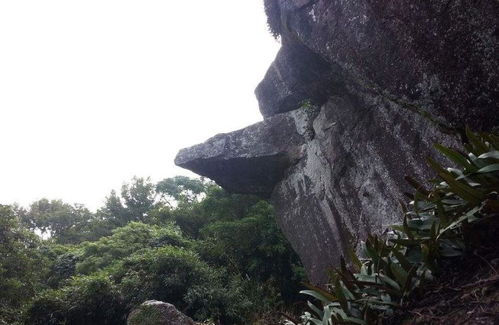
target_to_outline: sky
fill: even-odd
[[[134,176],[151,177],[154,182],[175,175],[195,175],[173,165],[173,160],[179,149],[201,142],[218,133],[233,131],[261,120],[254,91],[281,46],[268,34],[262,1],[206,0],[177,1],[165,0],[84,0],[17,0],[0,2],[0,204],[18,203],[24,206],[43,197],[84,204],[92,209],[98,208],[112,189],[118,189]]]

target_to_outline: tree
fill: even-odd
[[[44,238],[51,238],[59,243],[77,243],[87,239],[91,235],[90,230],[92,230],[91,223],[95,221],[95,216],[87,208],[80,204],[71,205],[59,200],[49,200],[44,198],[31,204],[28,210],[20,209],[16,211],[25,225],[32,231],[41,231]]]
[[[179,231],[172,226],[174,225],[160,227],[155,225],[149,225],[137,222],[131,222],[125,226],[115,229],[111,236],[101,238],[97,241],[83,243],[80,247],[81,253],[76,267],[78,274],[90,274],[107,267],[120,262],[123,258],[127,257],[138,251],[155,247],[167,246],[184,247],[188,245],[188,241],[184,239]]]
[[[156,194],[154,185],[149,178],[143,178],[133,177],[130,183],[124,184],[121,189],[121,196],[117,195],[116,191],[112,190],[110,195],[106,199],[105,207],[98,212],[105,219],[117,226],[123,226],[132,221],[145,222],[148,218],[148,212],[154,209],[156,205]]]
[[[9,206],[0,205],[0,324],[12,324],[19,319],[20,313],[19,311],[22,307],[35,292],[36,288],[36,284],[40,279],[40,273],[44,267],[40,263],[40,257],[37,250],[39,242],[37,236],[22,228],[17,217]]]
[[[58,200],[43,199],[35,202],[26,210],[18,207],[0,211],[8,216],[0,220],[0,311],[12,313],[2,318],[9,324],[20,319],[14,313],[20,308],[25,310],[25,324],[123,324],[130,309],[148,299],[164,300],[173,303],[195,319],[234,324],[247,323],[251,316],[275,307],[284,300],[291,300],[301,278],[299,261],[277,228],[272,207],[258,197],[230,194],[211,182],[179,176],[165,179],[155,185],[150,179],[135,177],[118,192],[112,191],[103,208],[94,213],[80,205],[71,205]],[[44,232],[51,240],[40,240],[35,234],[20,226],[19,219],[33,231]]]
[[[223,207],[226,218],[212,221],[201,230],[201,237],[204,241],[197,248],[204,259],[218,265],[224,265],[235,274],[239,274],[269,288],[274,288],[287,303],[297,299],[300,283],[304,278],[305,274],[298,257],[284,237],[276,224],[274,210],[270,204],[262,200],[258,200],[253,204],[241,210],[235,203],[240,202],[240,196],[234,195],[229,195],[229,200],[219,207]],[[226,217],[230,214],[226,207],[231,207],[236,210],[232,215],[238,217],[231,219]],[[208,205],[212,208],[218,205]],[[243,212],[242,216],[237,214]]]
[[[171,201],[172,199],[178,203],[183,204],[188,204],[194,202],[201,194],[205,192],[209,183],[205,182],[203,178],[199,179],[195,179],[184,176],[176,176],[174,177],[165,179],[159,182],[156,186],[156,190],[158,194],[160,194],[162,199],[171,206]]]

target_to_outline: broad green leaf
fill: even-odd
[[[490,158],[499,159],[499,151],[489,151],[489,152],[482,154],[477,158],[482,159]]]
[[[455,180],[455,178],[432,159],[428,158],[430,165],[439,175],[441,177],[446,181],[452,191],[459,196],[466,200],[470,202],[477,203],[483,198],[480,192],[470,187]]]
[[[495,164],[492,164],[482,168],[477,171],[477,173],[488,173],[492,172],[499,171],[499,163]]]
[[[387,276],[386,276],[382,274],[377,275],[379,276],[382,281],[391,286],[398,291],[401,289],[399,284],[395,281]]]
[[[301,284],[310,290],[315,291],[319,293],[324,297],[330,301],[337,301],[337,298],[329,292],[317,286],[307,283],[303,283]]]
[[[480,210],[480,207],[476,207],[469,211],[453,222],[448,226],[442,230],[441,230],[439,235],[438,235],[437,239],[441,237],[444,233],[462,224],[464,220],[466,220],[473,216],[474,214]]]
[[[407,218],[408,217],[404,216],[403,223],[404,232],[411,240],[414,239],[414,236],[410,229],[408,225]]]
[[[408,273],[398,264],[394,263],[391,263],[390,266],[391,271],[399,285],[402,287],[405,285],[407,278]]]
[[[318,308],[312,303],[309,301],[307,301],[307,304],[310,309],[315,313],[316,313],[317,316],[321,318],[323,317],[323,311],[322,311]]]
[[[325,303],[329,303],[330,302],[335,300],[329,300],[331,299],[327,298],[321,294],[313,290],[303,290],[299,292],[301,293],[299,294],[303,294],[311,296]]]
[[[362,263],[358,257],[354,250],[351,246],[348,246],[347,251],[348,254],[351,262],[354,264],[357,269],[357,270],[361,268],[362,264]]]
[[[462,155],[458,152],[449,148],[443,146],[439,144],[435,144],[435,148],[439,151],[445,156],[458,165],[467,168],[473,167],[472,166],[467,159],[467,158]]]
[[[344,289],[342,287],[339,279],[336,279],[333,289],[334,289],[335,296],[337,297],[338,301],[343,309],[346,310],[348,310],[348,306],[347,299],[342,289]]]
[[[323,316],[322,325],[330,325],[331,323],[331,309],[329,307],[325,307]]]

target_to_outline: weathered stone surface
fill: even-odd
[[[201,144],[180,151],[175,160],[177,165],[191,170],[201,175],[207,176],[216,180],[218,184],[231,191],[241,193],[256,194],[265,197],[269,197],[276,183],[281,180],[285,170],[298,160],[302,152],[303,137],[296,129],[293,114],[281,114],[243,129],[226,134],[219,134]]]
[[[476,129],[488,129],[499,123],[497,100],[499,96],[499,61],[496,56],[499,52],[498,35],[499,5],[498,1],[480,0],[471,2],[456,0],[414,1],[360,0],[356,1],[332,0],[293,1],[289,0],[265,0],[278,2],[279,15],[275,15],[272,22],[281,33],[284,53],[280,53],[279,62],[293,57],[294,43],[304,46],[330,64],[341,69],[345,82],[376,93],[382,93],[395,99],[408,101],[456,126],[468,125]],[[261,105],[274,95],[269,93],[257,92]],[[261,107],[262,111],[283,111],[278,107]],[[331,88],[330,84],[323,83],[323,87]],[[306,82],[301,87],[308,87]]]
[[[150,300],[145,302],[131,312],[128,317],[127,321],[127,325],[196,325],[193,320],[176,309],[174,305],[156,300]]]
[[[499,5],[498,1],[478,0],[471,3],[457,0],[415,1],[357,0],[266,0],[272,30],[281,34],[282,48],[256,92],[264,122],[230,134],[218,136],[201,145],[180,152],[176,163],[213,179],[229,190],[241,193],[255,193],[270,197],[277,210],[279,224],[305,264],[310,280],[319,283],[324,281],[327,268],[336,265],[348,246],[356,247],[368,232],[380,232],[387,226],[401,217],[397,202],[408,189],[403,178],[406,174],[423,180],[431,176],[424,160],[426,156],[435,154],[431,146],[436,142],[459,147],[458,135],[466,124],[476,130],[487,130],[499,126],[497,38],[498,31]]]
[[[293,110],[299,107],[303,102],[312,100],[317,103],[323,103],[334,90],[338,91],[341,87],[341,81],[338,77],[338,68],[334,69],[331,65],[306,47],[302,45],[294,43],[283,43],[283,45],[274,61],[268,70],[263,80],[258,86],[254,92],[259,100],[260,111],[264,117],[268,117],[277,114]]]
[[[323,105],[313,123],[315,137],[306,142],[306,153],[299,162],[289,169],[272,194],[272,201],[277,211],[279,225],[301,258],[311,281],[321,284],[325,279],[325,271],[339,264],[341,255],[348,256],[348,248],[359,247],[360,241],[365,239],[368,233],[380,233],[389,225],[399,221],[402,214],[399,203],[410,189],[404,178],[407,174],[423,181],[431,176],[425,162],[426,155],[434,154],[432,144],[437,142],[458,146],[454,139],[437,130],[432,124],[415,113],[408,113],[389,103],[368,102],[373,98],[361,99],[347,95],[342,97],[332,97]]]

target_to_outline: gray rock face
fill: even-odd
[[[263,116],[266,117],[296,109],[303,101],[325,102],[332,91],[341,89],[341,80],[338,80],[338,69],[333,67],[319,56],[300,44],[288,42],[283,42],[283,46],[278,53],[276,58],[268,70],[263,81],[258,86],[255,91],[257,97],[259,101],[260,109]]]
[[[174,305],[156,300],[148,300],[132,311],[128,317],[127,321],[127,325],[196,325],[193,320],[176,309]]]
[[[235,132],[216,136],[205,143],[180,151],[176,164],[213,179],[228,190],[241,193],[254,193],[271,198],[277,211],[279,224],[304,263],[311,281],[317,283],[325,281],[327,268],[336,266],[348,247],[357,247],[369,232],[381,232],[388,225],[400,219],[399,201],[409,189],[403,177],[409,175],[422,180],[431,176],[425,161],[426,156],[435,154],[432,145],[436,142],[459,148],[458,134],[465,123],[475,129],[486,130],[499,126],[498,89],[497,33],[499,9],[498,2],[477,0],[471,4],[452,0],[425,2],[403,1],[265,0],[272,30],[281,34],[282,48],[256,91],[264,121]]]
[[[326,270],[338,265],[341,255],[347,256],[347,248],[356,248],[368,233],[380,233],[388,226],[400,220],[402,213],[399,206],[400,200],[404,200],[403,192],[411,191],[403,177],[410,175],[421,180],[428,179],[430,175],[425,163],[425,157],[433,153],[431,147],[436,141],[457,147],[456,142],[415,113],[398,112],[397,108],[387,103],[369,106],[354,97],[331,97],[313,121],[314,138],[307,141],[303,158],[286,172],[285,176],[274,189],[272,200],[277,212],[279,225],[298,253],[307,270],[310,281],[323,282]]]
[[[218,175],[215,181],[228,190],[240,193],[256,194],[265,197],[269,197],[276,183],[281,180],[286,169],[299,159],[304,141],[303,136],[297,131],[292,114],[282,114],[270,118],[241,130],[226,134],[219,134],[201,144],[180,151],[175,160],[177,165],[191,170],[201,175],[212,178],[214,174]]]
[[[468,125],[476,129],[488,129],[498,124],[497,103],[499,91],[498,29],[499,5],[498,1],[478,0],[472,2],[456,0],[414,1],[410,0],[391,1],[385,0],[265,0],[267,7],[273,8],[269,11],[271,28],[280,32],[285,53],[280,53],[277,62],[281,65],[287,66],[283,61],[290,60],[290,66],[295,60],[294,48],[301,46],[308,49],[309,59],[314,63],[318,56],[328,63],[335,72],[336,79],[371,92],[410,102],[431,113],[453,126]],[[277,105],[266,107],[272,94],[257,92],[262,112],[282,112],[284,107]],[[277,84],[297,84],[284,74]],[[334,92],[335,84],[321,83],[319,86]],[[305,51],[301,51],[302,60],[306,62]],[[310,67],[315,70],[318,66],[314,64]],[[294,107],[289,102],[286,107]],[[263,83],[269,82],[267,76]],[[302,88],[308,87],[308,82]]]

